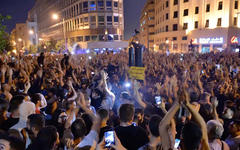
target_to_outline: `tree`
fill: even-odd
[[[10,41],[10,37],[8,33],[6,31],[6,26],[4,25],[5,21],[10,20],[11,18],[11,16],[7,15],[8,16],[4,16],[0,14],[0,53],[6,52],[7,51],[11,51],[12,49],[12,47]]]

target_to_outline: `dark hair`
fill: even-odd
[[[139,114],[143,115],[144,114],[144,110],[141,108],[136,108],[135,110],[135,114]]]
[[[87,135],[90,131],[93,124],[93,122],[91,116],[85,113],[84,114],[83,113],[81,117],[84,121],[86,126],[86,134],[84,135]]]
[[[202,132],[199,126],[196,124],[192,122],[190,122],[186,124],[185,125],[182,131],[182,135],[183,139],[184,147],[186,150],[198,150],[202,137]]]
[[[25,97],[21,95],[16,95],[18,96],[15,96],[11,99],[9,109],[10,112],[12,112],[19,108],[20,105],[23,101]]]
[[[107,119],[105,118],[109,117],[109,113],[108,110],[104,109],[99,109],[97,112],[101,119],[102,120]]]
[[[130,104],[122,104],[119,110],[119,113],[120,121],[124,122],[128,122],[132,120],[134,116],[134,105]]]
[[[41,99],[40,95],[36,93],[37,94],[33,94],[31,97],[31,101],[35,104],[37,104],[39,100],[40,102],[41,100]]]
[[[91,148],[91,146],[85,146],[83,147],[79,148],[81,147],[79,147],[74,150],[90,150]]]
[[[74,121],[71,126],[71,131],[74,137],[74,139],[83,138],[85,136],[87,129],[85,123],[83,119],[78,119]]]
[[[150,131],[153,136],[158,137],[160,136],[159,131],[159,125],[162,119],[161,117],[157,115],[153,115],[150,119],[149,123],[149,127]]]
[[[25,150],[25,146],[24,141],[21,140],[21,139],[14,137],[9,137],[10,144],[11,150]]]
[[[43,128],[39,131],[39,132],[36,139],[33,143],[32,148],[34,150],[49,150],[53,148],[55,143],[57,139],[57,129],[53,126],[48,126]]]
[[[32,127],[36,128],[36,130],[40,131],[45,125],[45,120],[42,114],[30,114],[32,115],[28,116],[29,122],[31,129]]]
[[[25,150],[25,146],[24,142],[20,139],[15,137],[9,136],[8,136],[5,134],[0,134],[0,139],[1,139],[5,140],[9,142],[10,148],[12,150]]]
[[[70,109],[70,105],[74,103],[76,101],[72,100],[71,101],[67,101],[66,104],[66,110]]]
[[[5,111],[7,111],[9,106],[9,102],[5,100],[0,98],[0,114],[4,112]]]

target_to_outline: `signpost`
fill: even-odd
[[[129,74],[131,79],[132,78],[139,80],[145,80],[145,67],[132,67],[134,66],[130,67]]]
[[[141,45],[137,43],[131,42],[132,47],[129,48],[129,65],[130,69],[129,72],[130,78],[136,79],[139,80],[145,80],[145,68],[143,64],[143,51],[144,47]]]

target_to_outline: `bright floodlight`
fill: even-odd
[[[93,58],[90,56],[87,58],[91,60]]]
[[[17,40],[20,42],[23,40],[20,38]]]
[[[88,49],[87,48],[86,53],[90,53],[90,50]]]
[[[33,35],[34,33],[34,31],[33,30],[29,30],[29,34]]]
[[[52,17],[54,20],[58,20],[59,16],[57,14],[53,14]]]

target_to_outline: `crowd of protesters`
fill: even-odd
[[[140,81],[129,78],[128,53],[123,51],[118,53],[102,53],[95,56],[81,55],[50,55],[42,53],[38,56],[8,56],[2,55],[0,59],[0,74],[1,78],[0,91],[0,150],[96,150],[105,150],[109,149],[122,150],[172,150],[176,149],[183,150],[240,150],[240,59],[238,54],[229,52],[200,54],[172,54],[168,55],[146,51],[143,56],[144,67],[146,68],[144,81]],[[114,142],[107,146],[106,134],[113,131]]]

